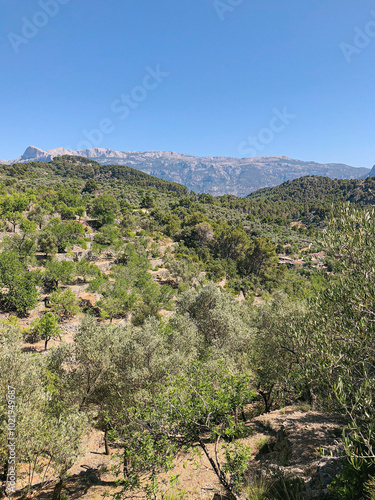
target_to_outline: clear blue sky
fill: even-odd
[[[260,156],[281,155],[322,162],[342,162],[356,166],[371,167],[375,162],[374,120],[375,86],[375,2],[368,0],[287,0],[127,0],[49,0],[49,14],[41,14],[43,0],[0,0],[1,11],[0,26],[0,159],[14,159],[30,144],[48,150],[60,146],[76,149],[88,133],[91,146],[127,150],[169,150],[197,155],[220,156]],[[355,40],[356,27],[371,34],[364,40]],[[283,123],[276,116],[285,110],[294,117]],[[150,70],[155,71],[159,68],[163,75],[145,79]],[[349,44],[356,50],[347,49],[346,58],[340,46],[343,42]],[[249,137],[258,138],[257,147],[249,146]],[[91,133],[101,125],[103,137]]]

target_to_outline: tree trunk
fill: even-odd
[[[124,447],[123,466],[123,475],[124,479],[127,479],[130,469],[131,465],[131,461],[126,452],[126,445],[124,442]]]
[[[224,472],[220,469],[218,467],[214,460],[210,455],[204,442],[201,438],[197,436],[197,440],[200,446],[203,450],[211,466],[223,487],[224,487],[230,500],[239,500],[239,498],[233,491],[226,479]]]
[[[0,499],[3,498],[5,498],[6,494],[7,481],[8,469],[8,460],[6,460],[4,464],[4,471],[0,478],[0,479],[3,483],[1,487],[0,488]]]
[[[0,481],[1,480],[5,482],[6,482],[8,473],[8,469],[9,465],[8,463],[8,459],[7,458],[4,464],[4,469],[3,473],[0,477]]]
[[[316,402],[316,397],[308,383],[305,386],[305,389],[302,395],[302,396],[306,402],[307,401],[309,405],[310,405],[313,409]]]
[[[47,347],[49,339],[47,337],[45,340],[45,347],[44,345],[45,351],[47,351]]]
[[[60,500],[62,488],[63,488],[63,480],[64,479],[60,478],[59,482],[56,484],[53,492],[53,496],[52,500]]]
[[[104,439],[105,451],[105,455],[110,455],[108,439],[108,432],[109,428],[108,423],[107,425],[104,432]]]
[[[239,424],[239,412],[238,408],[235,408],[234,413],[235,427],[237,428]]]
[[[265,408],[264,413],[269,413],[271,409],[273,402],[272,398],[273,384],[269,391],[259,391],[259,393],[263,399],[264,401]]]

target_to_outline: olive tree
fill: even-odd
[[[247,305],[238,303],[234,298],[222,291],[213,283],[209,283],[199,290],[186,292],[179,300],[178,313],[187,314],[195,325],[203,340],[201,356],[209,358],[219,358],[226,357],[238,366],[242,368],[248,364],[248,353],[251,347],[251,342],[255,330],[253,317]]]
[[[200,449],[207,459],[213,471],[226,491],[229,498],[235,500],[240,498],[239,491],[243,476],[247,468],[248,450],[239,444],[228,444],[234,439],[245,435],[245,425],[236,418],[237,411],[252,399],[254,394],[250,387],[250,381],[247,375],[238,376],[225,370],[225,365],[213,373],[195,363],[190,368],[175,378],[167,380],[164,385],[159,385],[154,393],[140,400],[123,415],[123,421],[116,426],[123,443],[124,454],[117,468],[117,475],[123,474],[122,482],[123,494],[142,487],[151,498],[156,498],[159,491],[158,477],[161,472],[168,473],[173,467],[173,460],[181,450]],[[224,462],[218,459],[220,448],[224,453]],[[213,452],[206,441],[214,443]]]
[[[7,310],[16,311],[19,315],[24,315],[37,304],[38,295],[37,285],[39,282],[39,274],[33,271],[29,271],[25,264],[22,262],[16,252],[6,252],[0,253],[0,288],[1,286],[0,299],[2,304]]]
[[[48,312],[39,319],[35,320],[32,324],[32,328],[33,332],[44,340],[45,344],[45,350],[47,350],[48,342],[52,339],[54,339],[61,336],[61,330],[58,326],[58,317],[51,313],[52,312]]]
[[[7,448],[7,432],[6,432],[9,390],[14,391],[15,402],[16,426],[14,430],[16,449],[17,464],[26,464],[21,477],[26,481],[26,495],[36,488],[41,489],[57,475],[59,479],[53,496],[54,500],[59,500],[64,478],[68,470],[73,464],[81,450],[81,444],[87,429],[87,417],[67,398],[63,404],[54,404],[55,383],[57,379],[50,377],[51,373],[48,367],[48,356],[36,356],[22,351],[21,337],[19,327],[4,322],[0,326],[0,364],[2,368],[0,378],[0,429],[5,432],[0,432],[0,457],[2,469],[5,475],[9,467]],[[40,476],[36,485],[36,475]]]
[[[113,195],[107,194],[102,194],[94,199],[89,207],[89,214],[93,217],[97,219],[100,226],[107,224],[113,224],[116,215],[119,211],[120,207],[116,199]]]
[[[265,406],[264,411],[269,413],[274,402],[282,404],[291,399],[296,399],[301,396],[312,402],[311,384],[305,376],[307,339],[301,326],[304,322],[306,314],[306,305],[301,301],[292,301],[285,294],[276,293],[272,301],[264,303],[256,309],[256,329],[251,342],[250,358],[258,392],[262,398]]]
[[[68,288],[64,290],[59,289],[52,293],[50,297],[50,303],[52,311],[62,320],[71,318],[76,315],[80,311],[77,298],[71,289]]]
[[[60,262],[56,260],[51,260],[46,262],[44,280],[49,289],[56,290],[61,282],[63,284],[68,284],[72,283],[74,279],[75,267],[76,267],[74,263],[70,261],[64,261]]]
[[[372,466],[375,471],[375,407],[374,403],[375,385],[375,298],[373,285],[375,277],[375,249],[373,243],[375,236],[375,209],[362,209],[345,206],[334,213],[330,221],[325,237],[326,250],[334,262],[335,272],[329,276],[329,286],[316,298],[311,307],[311,313],[307,327],[310,339],[307,349],[311,372],[319,382],[318,389],[326,402],[332,401],[340,411],[344,412],[350,421],[350,425],[344,440],[346,451],[354,467]]]

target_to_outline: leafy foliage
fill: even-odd
[[[61,319],[68,319],[72,317],[79,312],[78,300],[73,292],[69,288],[64,290],[60,289],[57,290],[51,294],[50,301],[52,311]]]
[[[58,325],[58,318],[53,314],[49,312],[43,315],[40,319],[35,320],[32,324],[32,328],[35,334],[41,337],[45,342],[45,349],[46,351],[49,340],[53,339],[61,335],[61,331]]]
[[[5,252],[0,254],[0,287],[1,285],[0,299],[7,310],[14,311],[21,315],[25,315],[27,311],[33,308],[37,304],[38,294],[36,285],[39,281],[39,275],[35,272],[30,272],[15,252]]]

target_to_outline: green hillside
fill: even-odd
[[[276,187],[262,189],[248,195],[249,209],[255,214],[260,216],[263,212],[264,217],[272,218],[281,215],[296,220],[302,218],[307,222],[317,222],[323,220],[335,205],[350,202],[362,205],[375,205],[375,182],[374,178],[346,180],[338,179],[333,180],[326,177],[307,176],[292,181],[288,181]]]
[[[0,496],[4,491],[15,460],[9,450],[9,416],[16,414],[17,458],[17,498],[66,500],[70,498],[151,498],[155,500],[197,499],[197,491],[207,490],[204,500],[211,500],[213,491],[233,500],[304,500],[308,491],[325,500],[360,500],[371,491],[375,468],[374,390],[375,370],[374,313],[375,215],[371,205],[374,181],[337,181],[311,176],[252,194],[247,198],[191,193],[183,186],[161,180],[128,167],[100,165],[90,160],[66,156],[47,163],[38,162],[0,166]],[[332,455],[323,467],[318,447]]]
[[[0,165],[0,173],[20,178],[30,177],[35,178],[41,174],[46,177],[50,177],[54,175],[72,179],[94,179],[98,181],[108,181],[117,180],[129,183],[136,186],[155,187],[161,191],[173,191],[181,195],[189,194],[188,188],[179,184],[162,180],[126,166],[112,165],[101,165],[95,161],[80,157],[64,155],[66,156],[57,157],[52,161],[47,163],[41,162],[17,163],[10,165]]]

